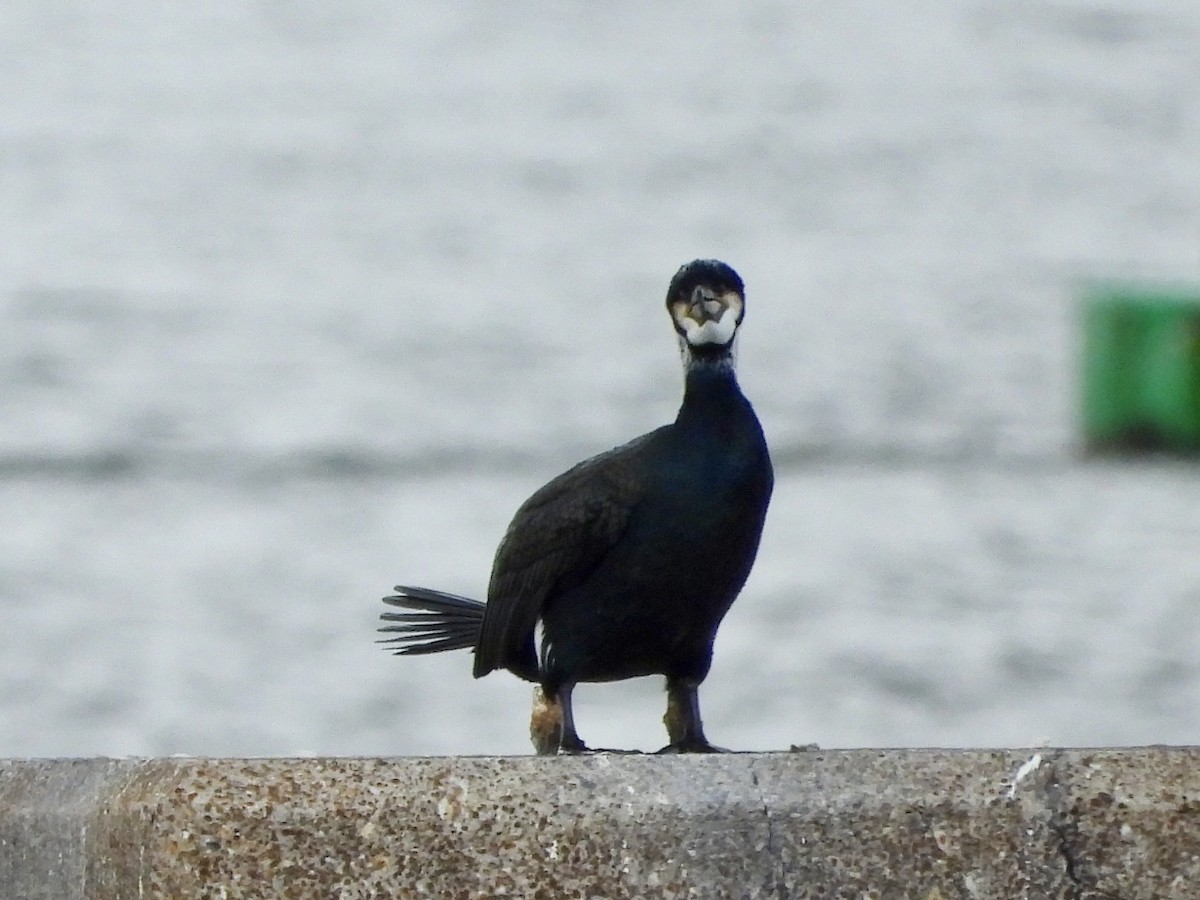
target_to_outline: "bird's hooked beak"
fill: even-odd
[[[681,299],[673,302],[671,309],[677,330],[691,346],[728,344],[732,339],[740,322],[743,306],[742,298],[736,291],[730,290],[720,293],[706,285],[698,285],[693,289],[690,299]]]
[[[713,289],[706,286],[697,286],[692,293],[691,301],[688,305],[686,315],[701,325],[708,321],[719,321],[727,309],[726,305]]]

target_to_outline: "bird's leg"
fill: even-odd
[[[698,697],[698,682],[687,679],[668,677],[667,684],[668,701],[664,722],[667,728],[670,744],[662,749],[658,753],[701,753],[728,752],[710,744],[704,734],[700,713]]]
[[[568,684],[559,688],[557,695],[562,714],[562,725],[558,752],[574,754],[589,752],[589,748],[584,743],[577,733],[574,721],[572,698],[573,684]]]
[[[530,730],[532,741],[537,755],[575,754],[589,751],[577,734],[573,718],[572,699],[573,684],[565,684],[549,691],[542,684],[535,688]]]

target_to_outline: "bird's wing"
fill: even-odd
[[[474,671],[476,678],[503,666],[527,647],[548,597],[583,582],[621,537],[644,490],[643,468],[637,464],[641,445],[649,441],[657,432],[652,432],[622,446],[584,461],[544,485],[520,507],[496,553],[482,627],[475,654]]]

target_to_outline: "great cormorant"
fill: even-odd
[[[668,699],[665,722],[670,742],[664,752],[714,752],[702,728],[697,689],[708,673],[717,628],[745,582],[755,557],[773,485],[773,471],[760,423],[734,377],[734,342],[746,308],[743,281],[730,266],[715,260],[696,260],[681,267],[671,281],[665,302],[679,339],[685,367],[685,397],[674,422],[576,465],[538,490],[518,509],[495,555],[486,603],[425,588],[399,586],[383,601],[402,610],[382,613],[389,643],[400,656],[473,647],[475,678],[503,668],[538,685],[530,732],[538,754],[586,752],[572,718],[572,691],[577,683],[610,681],[654,674],[665,675]]]

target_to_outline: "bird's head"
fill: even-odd
[[[734,338],[744,316],[745,306],[744,285],[737,273],[725,263],[712,259],[692,261],[681,267],[671,281],[667,294],[666,305],[686,353],[726,355],[731,351]]]

